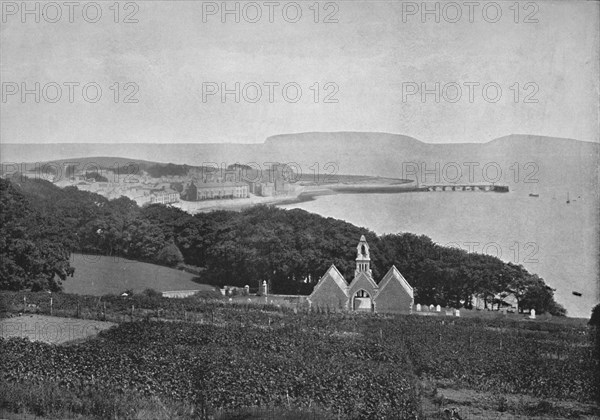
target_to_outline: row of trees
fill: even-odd
[[[13,290],[23,288],[59,289],[61,281],[72,272],[68,264],[69,252],[78,252],[119,256],[170,266],[186,265],[203,268],[201,278],[206,282],[218,285],[255,285],[266,279],[275,293],[310,293],[320,277],[333,263],[350,281],[354,271],[355,246],[360,235],[364,234],[372,249],[372,266],[375,279],[379,279],[394,264],[414,286],[419,303],[469,307],[473,295],[491,302],[498,294],[514,293],[521,307],[535,308],[538,313],[548,311],[554,314],[564,314],[564,309],[554,301],[553,292],[539,277],[526,271],[522,266],[506,263],[492,256],[468,253],[463,250],[438,246],[427,237],[406,233],[380,236],[340,220],[326,218],[300,210],[284,210],[273,207],[258,206],[240,212],[218,211],[193,216],[179,209],[156,204],[140,208],[131,200],[124,197],[112,200],[71,187],[61,189],[46,181],[14,178],[13,183],[2,179],[2,220],[0,250],[2,257],[0,287]]]

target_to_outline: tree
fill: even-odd
[[[168,266],[173,267],[185,261],[181,252],[177,246],[172,242],[171,242],[161,249],[157,256],[157,261],[162,264]]]
[[[562,306],[555,302],[553,296],[554,290],[545,284],[543,280],[536,275],[529,275],[528,284],[527,288],[523,295],[521,302],[523,306],[531,309],[535,309],[537,313],[542,313],[546,312],[556,316],[566,316],[566,310]]]
[[[162,230],[157,226],[151,223],[147,219],[137,217],[127,223],[124,228],[124,232],[121,241],[123,245],[123,253],[125,257],[151,262],[160,263],[157,257],[159,253],[168,243]]]
[[[50,216],[45,216],[33,209],[22,193],[15,188],[10,181],[0,179],[0,289],[9,290],[17,290],[30,289],[34,291],[44,290],[59,291],[61,287],[61,281],[74,274],[74,270],[69,263],[69,250],[60,240],[53,240],[44,233],[55,230],[53,226],[59,225],[58,221]]]
[[[90,179],[92,179],[97,182],[108,182],[108,180],[107,178],[96,171],[91,171],[93,172],[86,172],[85,174],[85,178],[89,180]]]

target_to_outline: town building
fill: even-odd
[[[348,284],[343,276],[333,264],[319,281],[308,299],[312,308],[327,308],[331,310],[341,310],[386,313],[411,313],[414,301],[413,289],[396,267],[392,266],[383,278],[378,284],[374,281],[370,264],[369,246],[363,234],[357,246],[356,266],[353,280]]]
[[[487,299],[477,296],[473,296],[471,299],[471,304],[474,309],[485,310],[503,310],[514,313],[519,311],[518,300],[514,293],[510,292],[508,293],[504,293],[496,294],[492,297],[488,296]]]
[[[177,191],[170,189],[167,189],[153,192],[149,195],[150,199],[150,204],[169,204],[174,203],[179,201],[179,194]]]
[[[265,182],[267,183],[263,183],[259,184],[257,191],[261,196],[266,197],[270,197],[274,195],[274,183],[273,183]]]
[[[249,187],[247,183],[227,182],[197,182],[191,181],[184,189],[181,195],[182,199],[189,201],[196,201],[231,198],[249,198]]]

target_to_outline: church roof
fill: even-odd
[[[388,271],[382,280],[379,284],[379,288],[378,295],[384,291],[384,290],[390,282],[395,281],[399,282],[403,287],[410,295],[412,298],[413,294],[413,289],[407,281],[395,266],[392,266]]]
[[[359,282],[362,277],[366,278],[367,280],[376,291],[378,287],[377,283],[373,280],[373,279],[371,275],[370,275],[366,272],[359,272],[354,278],[349,286],[350,289]]]
[[[328,276],[331,277],[344,293],[346,293],[348,289],[348,284],[343,276],[336,267],[332,264],[325,274],[321,278],[311,293],[315,293],[319,287],[323,284]]]

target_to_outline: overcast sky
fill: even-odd
[[[274,7],[272,24],[268,4],[239,2],[239,24],[231,13],[222,24],[221,2],[143,1],[121,4],[116,18],[112,1],[99,1],[103,16],[93,24],[97,12],[90,6],[84,14],[82,4],[74,9],[72,24],[67,6],[61,6],[62,17],[57,17],[56,8],[40,6],[39,24],[34,13],[22,16],[21,2],[3,2],[0,42],[2,91],[0,141],[7,143],[102,142],[261,142],[270,135],[310,131],[373,131],[406,134],[427,142],[482,142],[513,133],[535,134],[598,142],[599,122],[599,2],[522,2],[516,17],[513,2],[498,2],[502,15],[497,18],[492,2],[480,2],[471,15],[468,5],[458,1],[462,17],[455,23],[457,8],[440,6],[439,24],[432,13],[423,24],[419,2],[356,1],[320,2],[318,16],[309,8],[314,2],[298,2],[302,15],[297,20],[295,4],[283,1]],[[220,95],[222,84],[234,91],[236,81],[241,85],[239,103],[234,94]],[[22,87],[35,90],[35,82],[40,83],[38,104],[33,93],[22,97]],[[439,103],[434,92],[421,97],[422,83],[432,92],[440,85]],[[102,95],[95,104],[96,87],[101,87]],[[263,16],[253,24],[257,10],[257,4]],[[122,22],[130,13],[137,23]],[[87,100],[83,97],[82,86],[88,83]],[[137,103],[123,103],[129,93]],[[261,87],[262,97],[256,101],[256,86]],[[56,100],[57,83],[63,96]],[[73,92],[73,104],[69,97],[69,81]],[[337,22],[323,23],[327,15]],[[237,2],[229,2],[227,6],[234,10]],[[37,2],[27,2],[33,10]]]

